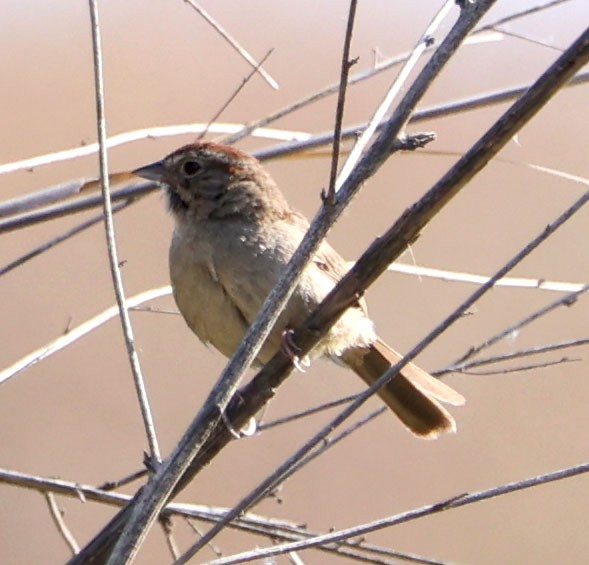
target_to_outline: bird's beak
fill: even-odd
[[[133,174],[146,179],[165,183],[168,181],[170,176],[169,173],[165,167],[163,161],[158,161],[145,166],[139,168],[132,171]]]

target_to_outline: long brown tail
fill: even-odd
[[[387,405],[400,419],[409,430],[423,438],[434,439],[444,432],[456,432],[456,425],[454,419],[439,401],[454,405],[462,405],[465,401],[464,397],[454,390],[412,363],[408,363],[401,372],[379,390],[378,394]],[[403,357],[379,339],[368,347],[354,348],[344,352],[341,359],[368,384],[373,384],[383,373]]]

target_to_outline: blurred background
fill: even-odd
[[[255,513],[305,524],[317,533],[347,527],[452,497],[585,462],[589,396],[587,348],[578,348],[541,357],[547,363],[565,356],[576,361],[523,372],[482,376],[453,374],[446,381],[467,396],[467,405],[454,410],[460,433],[432,443],[416,440],[388,415],[378,418],[289,479],[278,494],[255,507]],[[119,322],[115,320],[0,386],[0,468],[95,485],[139,471],[146,444]],[[530,162],[587,178],[587,86],[565,88],[430,225],[402,261],[447,270],[491,275],[587,189],[582,185],[528,168]],[[251,70],[247,63],[185,2],[113,0],[100,2],[109,135],[148,127],[209,121]],[[97,139],[88,5],[77,1],[42,2],[3,0],[0,4],[0,125],[0,164],[90,143]],[[587,477],[580,476],[369,534],[368,541],[444,563],[578,563],[589,553]],[[200,3],[258,60],[274,48],[264,66],[281,85],[274,91],[258,75],[252,78],[218,121],[247,124],[337,81],[349,3],[320,0],[292,2],[204,0]],[[0,369],[114,304],[103,226],[99,224],[0,278]],[[508,107],[502,104],[409,126],[408,132],[435,131],[438,139],[421,152],[395,155],[367,185],[331,233],[330,241],[347,259],[354,259],[441,175]],[[589,4],[572,0],[505,25],[502,40],[463,47],[424,98],[421,108],[534,81],[588,24]],[[178,315],[135,311],[132,318],[162,450],[168,454],[200,406],[226,361],[219,353],[200,344]],[[232,443],[182,494],[181,502],[231,507],[333,415],[326,413]],[[473,285],[388,273],[367,294],[368,305],[382,337],[405,352],[475,290]],[[173,226],[160,193],[154,193],[116,216],[117,239],[127,295],[168,284],[167,251]],[[0,484],[0,563],[61,563],[70,556],[40,493]],[[360,59],[351,74],[372,68],[375,61],[411,50],[442,2],[365,0],[359,3],[351,55]],[[417,359],[428,371],[443,368],[473,346],[561,295],[538,289],[496,288]],[[582,283],[589,280],[588,211],[584,209],[511,273],[515,276]],[[339,367],[317,361],[305,374],[294,374],[278,392],[263,416],[269,420],[362,389],[359,379]],[[312,217],[320,205],[320,191],[329,182],[329,150],[313,157],[276,160],[265,164],[295,207]],[[573,307],[558,309],[493,348],[492,355],[589,336],[588,299],[582,297]],[[0,176],[0,200],[18,197],[72,179],[98,175],[96,155]],[[0,267],[96,213],[91,211],[1,235]],[[109,151],[111,171],[124,171],[160,158],[195,135],[142,140]],[[80,544],[87,542],[117,509],[105,505],[59,496],[65,520]],[[395,75],[393,69],[349,89],[345,125],[367,121]],[[333,96],[277,121],[272,127],[317,133],[332,129],[336,100]],[[171,562],[160,528],[154,527],[136,563]],[[267,544],[266,540],[225,531],[214,543],[225,554]],[[499,1],[484,23],[535,5],[538,1]],[[300,554],[306,563],[336,563],[344,560],[311,550]],[[238,145],[248,151],[273,145],[274,140],[246,138]],[[178,519],[177,542],[185,549],[195,535]],[[162,309],[175,308],[170,297],[155,302]],[[206,549],[195,562],[213,559],[216,554]],[[361,413],[379,406],[374,398]]]

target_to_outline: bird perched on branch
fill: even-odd
[[[235,148],[210,142],[199,142],[178,149],[160,161],[137,169],[134,173],[163,185],[176,224],[169,255],[171,281],[175,300],[187,324],[202,341],[211,344],[227,357],[234,353],[265,299],[283,271],[309,227],[309,221],[290,207],[274,180],[255,158]],[[440,433],[457,429],[454,420],[440,402],[457,405],[465,403],[461,395],[410,362],[377,393],[409,430],[422,437],[437,437]],[[370,385],[402,357],[379,338],[362,300],[346,311],[314,349],[311,355],[331,358],[348,367]],[[323,242],[305,269],[290,299],[257,356],[256,364],[264,365],[279,349],[292,350],[284,333],[300,325],[347,272],[346,262],[327,242]]]

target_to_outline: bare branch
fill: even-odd
[[[254,75],[260,68],[273,51],[273,49],[270,49],[255,68],[243,79],[241,83],[229,97],[226,101],[210,120],[204,130],[199,135],[196,139],[202,139],[208,133],[210,128],[218,119],[237,96]]]
[[[186,521],[190,527],[199,537],[203,535],[202,530],[196,525],[194,520],[187,518],[186,517]],[[222,557],[222,552],[217,546],[212,543],[209,543],[208,546],[214,554],[218,557]],[[178,555],[176,559],[180,556]]]
[[[386,412],[387,408],[382,405],[379,409],[375,410],[352,424],[331,438],[325,437],[324,441],[313,451],[303,457],[299,457],[298,454],[289,460],[288,470],[282,476],[280,482],[283,482],[293,475],[309,463],[346,438],[356,431],[360,429],[373,420]]]
[[[170,551],[173,560],[175,560],[180,556],[180,551],[175,540],[173,533],[173,525],[172,521],[169,517],[165,517],[159,519],[166,541],[166,543]]]
[[[70,549],[73,554],[78,553],[80,549],[79,545],[64,521],[62,513],[58,505],[52,492],[45,492],[45,498],[49,508],[50,514],[60,534]]]
[[[0,202],[0,218],[21,213],[65,199],[79,193],[81,188],[90,180],[84,178],[70,181],[39,191],[12,199]]]
[[[49,206],[28,214],[23,214],[0,221],[0,234],[3,233],[31,226],[42,222],[100,206],[102,203],[102,196],[99,194],[94,194],[89,196],[83,197],[67,203],[63,203],[53,206]],[[130,204],[139,199],[146,194],[154,191],[156,187],[153,182],[142,181],[130,183],[125,187],[111,193],[111,201],[116,201],[125,200]]]
[[[42,347],[28,354],[10,366],[0,372],[0,384],[1,384],[25,369],[34,365],[47,357],[69,345],[119,314],[119,310],[118,306],[112,306],[63,335],[51,341]],[[127,299],[126,303],[128,308],[159,297],[171,294],[171,290],[170,286],[165,286],[140,293],[132,297]]]
[[[580,361],[580,359],[566,357],[556,360],[513,367],[504,369],[471,371],[465,370],[460,371],[460,373],[466,375],[481,376],[502,375],[528,371],[542,369],[558,365]]]
[[[461,282],[481,285],[489,281],[489,276],[470,273],[466,273],[427,267],[396,262],[390,265],[387,270],[398,273],[411,275],[420,277],[433,278],[451,282]],[[558,292],[575,292],[584,291],[587,285],[583,283],[579,283],[560,281],[551,281],[543,279],[536,279],[520,277],[506,277],[495,282],[495,287],[506,287],[525,288]]]
[[[562,306],[571,306],[578,298],[578,297],[589,290],[589,283],[581,288],[562,297],[544,307],[537,310],[528,316],[498,333],[480,344],[469,349],[468,352],[458,359],[451,365],[455,366],[460,365],[484,349],[488,348],[498,342],[555,309]]]
[[[193,124],[184,124],[146,128],[114,135],[107,140],[107,147],[110,148],[139,140],[200,133],[206,129],[211,133],[222,134],[227,134],[239,131],[243,128],[243,124],[228,124],[224,123],[218,124],[195,123]],[[0,175],[21,170],[28,170],[46,165],[95,154],[98,150],[98,143],[92,143],[79,147],[63,150],[48,154],[36,156],[13,162],[0,165]],[[264,128],[259,128],[251,132],[252,136],[286,141],[307,138],[310,134],[306,132],[297,132]]]
[[[117,480],[113,481],[108,481],[102,484],[97,487],[101,490],[110,491],[117,489],[143,477],[147,474],[147,469],[143,469],[138,471],[134,472],[127,476]]]
[[[539,345],[496,356],[469,361],[453,365],[445,369],[444,372],[462,372],[477,367],[520,358],[568,348],[581,346],[589,344],[589,338],[578,338],[580,339],[569,340],[561,342],[544,345]]]
[[[543,4],[539,4],[523,10],[514,14],[508,15],[483,26],[477,29],[477,31],[483,31],[495,28],[506,23],[546,10],[569,1],[571,0],[550,0]]]
[[[342,53],[339,90],[336,111],[334,130],[331,168],[327,195],[323,194],[324,203],[332,204],[335,197],[337,172],[340,153],[341,134],[348,81],[349,71],[354,62],[350,60],[350,49],[356,10],[357,6],[357,0],[351,0],[349,10],[347,26]]]
[[[561,52],[564,50],[549,43],[524,35],[524,34],[506,30],[500,30],[498,29],[501,33],[507,36],[517,39],[556,51]]]
[[[187,3],[199,13],[236,51],[253,67],[255,71],[259,73],[270,86],[275,90],[279,89],[279,85],[262,67],[262,62],[258,63],[255,60],[223,27],[194,0],[183,0]]]
[[[350,402],[356,398],[356,395],[346,397],[327,402],[311,408],[267,422],[257,424],[257,431],[261,432],[271,428],[292,422],[318,413]]]
[[[106,145],[106,122],[104,102],[104,89],[102,65],[102,55],[97,0],[89,0],[92,37],[95,87],[97,116],[97,130],[99,146],[100,177],[103,200],[106,237],[113,284],[119,309],[119,313],[129,360],[143,419],[151,456],[154,461],[159,461],[161,458],[153,420],[138,355],[135,348],[133,330],[125,297],[116,244],[109,185],[108,164]]]
[[[0,269],[0,277],[43,253],[48,250],[104,220],[104,215],[100,214],[86,221],[56,237],[36,247],[32,250],[12,261]],[[134,200],[127,200],[113,205],[112,213],[115,214],[131,204]]]

